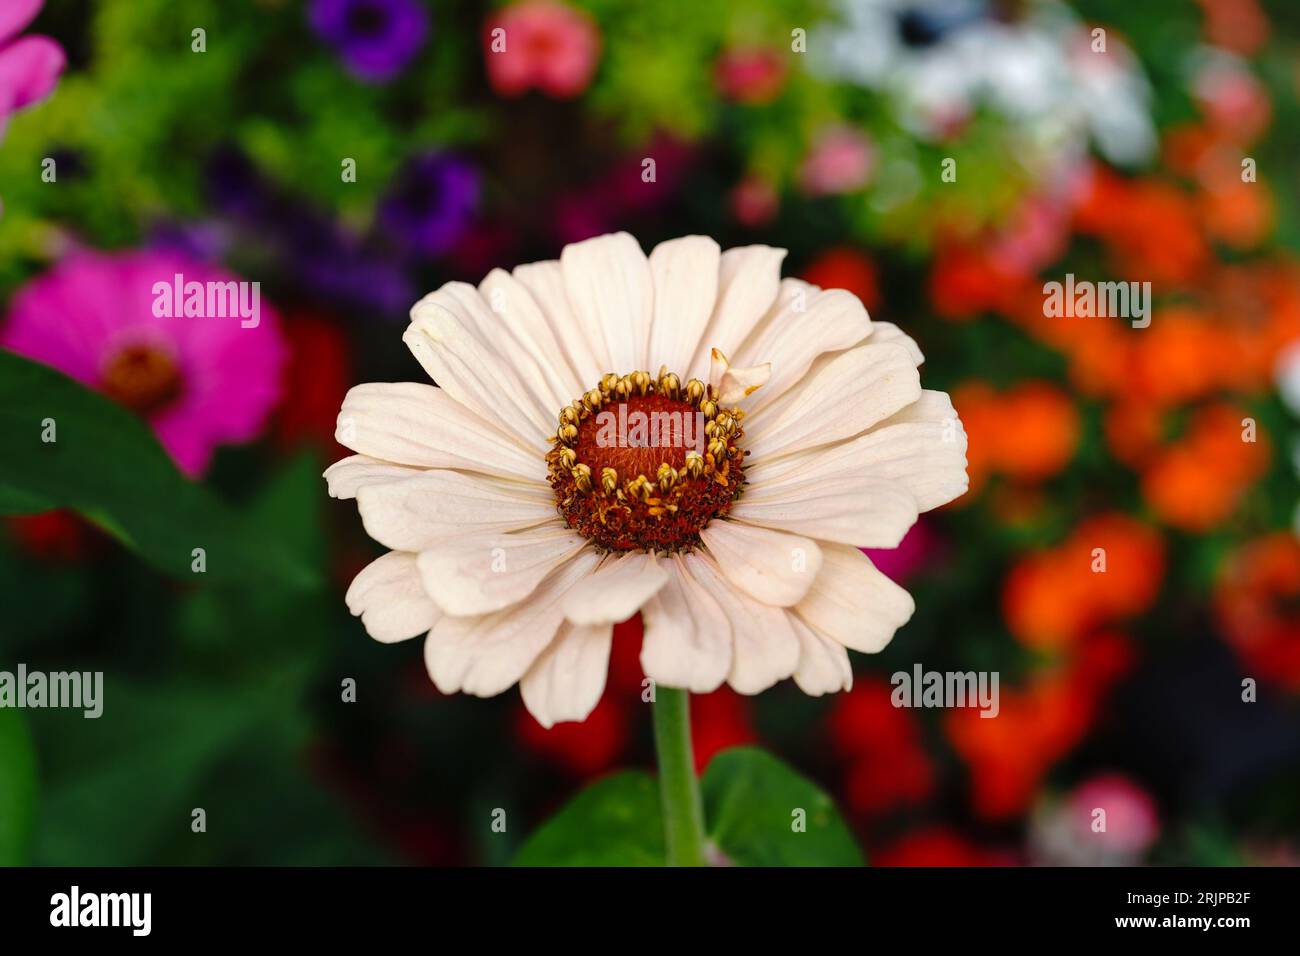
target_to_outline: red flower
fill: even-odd
[[[880,288],[877,268],[871,259],[860,252],[849,247],[840,246],[828,249],[819,254],[802,272],[803,279],[824,289],[845,289],[858,297],[869,311],[877,308],[880,304]]]
[[[1249,669],[1264,678],[1276,681],[1291,691],[1300,691],[1300,611],[1295,610],[1300,604],[1300,544],[1290,533],[1278,532],[1248,543],[1228,559],[1221,570],[1214,594],[1214,602],[1220,626]]]
[[[914,831],[872,854],[871,863],[883,867],[967,867],[1009,865],[1013,861],[1009,855],[990,851],[980,848],[953,830],[938,825]]]
[[[758,738],[752,723],[750,698],[741,696],[725,686],[708,694],[691,696],[691,721],[696,772],[701,774],[714,755],[727,748],[756,742]]]
[[[273,433],[276,444],[283,448],[292,448],[304,443],[314,444],[331,458],[351,454],[334,440],[338,413],[351,381],[350,347],[343,331],[335,322],[310,313],[298,312],[287,315],[284,321],[286,339],[295,343],[290,351],[282,402],[275,415]]]

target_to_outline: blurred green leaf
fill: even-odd
[[[48,500],[39,495],[28,491],[11,488],[0,487],[0,515],[24,515],[37,514],[53,510]]]
[[[859,866],[865,863],[854,839],[831,800],[824,792],[779,760],[759,748],[739,747],[722,752],[711,760],[701,781],[706,828],[710,838],[733,863],[752,866]],[[797,811],[803,811],[805,832],[795,830]]]
[[[196,806],[211,811],[203,785],[223,759],[245,744],[253,734],[264,735],[283,721],[283,709],[298,698],[301,687],[295,678],[283,684],[242,685],[237,689],[178,681],[160,689],[106,679],[102,691],[102,716],[89,720],[73,710],[32,712],[45,770],[41,814],[36,835],[36,857],[42,865],[120,865],[149,863],[158,846],[180,835],[190,835],[191,812]]]
[[[192,549],[204,548],[207,580],[264,583],[308,587],[319,579],[301,559],[254,521],[246,521],[200,486],[183,477],[144,423],[123,409],[51,368],[0,350],[0,431],[6,444],[0,459],[0,504],[44,499],[52,507],[71,507],[110,532],[155,567],[176,577],[193,580]],[[57,427],[56,442],[42,441],[42,422],[51,418]]]
[[[654,777],[642,771],[626,771],[603,779],[584,789],[555,816],[538,828],[527,840],[513,862],[520,866],[662,866],[666,858],[657,782]]]
[[[23,865],[27,860],[31,837],[36,786],[35,758],[30,737],[22,713],[12,708],[0,709],[0,866]]]

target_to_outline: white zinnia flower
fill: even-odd
[[[415,305],[403,340],[437,384],[364,384],[350,390],[339,417],[338,440],[357,453],[327,469],[330,494],[356,500],[367,532],[390,551],[361,571],[346,600],[375,639],[392,643],[426,633],[426,668],[440,691],[492,696],[519,682],[525,705],[543,725],[586,718],[603,694],[613,625],[642,611],[644,674],[662,684],[706,693],[724,683],[752,695],[791,675],[809,695],[847,689],[852,677],[846,649],[877,653],[915,610],[911,596],[876,569],[858,547],[894,548],[921,512],[945,504],[967,489],[964,433],[947,394],[920,388],[918,346],[892,324],[873,322],[854,295],[779,277],[784,251],[759,245],[722,251],[710,238],[691,236],[662,243],[647,257],[632,237],[622,232],[567,246],[558,260],[493,271],[479,286],[450,282]],[[649,443],[629,428],[621,443],[602,430],[619,413],[679,413],[675,424]],[[691,421],[707,422],[693,452]]]

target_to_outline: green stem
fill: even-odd
[[[695,774],[689,711],[689,691],[661,686],[656,688],[656,700],[653,706],[654,735],[659,769],[660,792],[666,839],[668,864],[674,866],[706,866],[703,814],[698,781]]]

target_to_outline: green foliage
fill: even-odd
[[[665,846],[657,783],[650,774],[638,771],[627,771],[605,778],[584,789],[558,813],[534,832],[516,856],[513,864],[521,866],[662,866],[665,858]]]
[[[25,721],[21,712],[8,708],[0,708],[0,866],[20,865],[27,862],[33,820],[36,789],[35,757]]]
[[[828,795],[790,767],[757,747],[738,747],[719,753],[710,763],[701,781],[706,827],[711,840],[736,864],[751,866],[860,866],[864,862],[851,834]]]
[[[0,460],[0,500],[20,512],[32,510],[34,499],[76,510],[114,535],[161,571],[192,581],[193,548],[206,551],[206,574],[214,580],[244,581],[271,580],[288,587],[310,587],[318,578],[276,540],[269,538],[255,523],[241,520],[203,488],[183,478],[146,426],[124,409],[52,369],[7,352],[0,352],[0,430],[7,438],[6,454]],[[53,420],[56,441],[42,441],[45,420]]]
[[[774,757],[755,747],[739,747],[719,753],[710,763],[701,781],[708,840],[728,863],[747,866],[862,866],[863,859],[831,799],[811,782]],[[663,866],[666,852],[657,783],[651,775],[636,770],[611,776],[586,788],[529,837],[513,863],[517,866]]]

